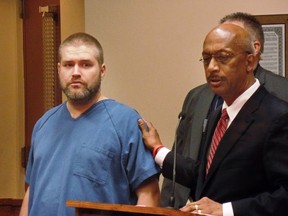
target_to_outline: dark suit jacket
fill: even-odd
[[[201,138],[203,126],[203,122],[206,117],[212,101],[214,96],[214,95],[210,88],[207,84],[203,84],[191,90],[187,95],[183,104],[182,112],[185,113],[185,118],[181,122],[178,129],[177,134],[178,145],[177,146],[177,152],[182,155],[193,158],[194,159],[198,159],[198,155],[201,143]],[[255,75],[259,80],[262,85],[270,92],[280,98],[288,102],[288,79],[284,78],[264,69],[259,65],[256,70]],[[194,192],[189,188],[183,186],[179,184],[175,184],[175,205],[177,208],[184,205],[187,201],[190,195],[194,199]],[[165,178],[162,185],[161,194],[161,206],[169,206],[169,199],[171,195],[172,188],[172,184],[171,180]]]
[[[220,112],[221,108],[211,114],[208,121],[207,135],[203,150],[200,155],[200,163],[190,158],[177,157],[177,174],[176,181],[192,189],[195,193],[195,199],[197,200],[205,196],[220,203],[231,202],[235,216],[264,215],[287,215],[288,197],[288,104],[272,95],[261,85],[259,88],[244,105],[227,130],[221,140],[211,165],[208,175],[205,178],[205,171],[207,154],[217,122],[220,117]],[[164,161],[162,171],[163,175],[168,178],[172,178],[173,153],[169,153]]]

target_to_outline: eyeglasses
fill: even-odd
[[[245,52],[235,54],[227,52],[218,52],[214,54],[202,54],[202,56],[199,61],[203,62],[204,65],[209,65],[209,64],[213,57],[218,63],[224,64],[228,63],[234,56],[239,55],[244,53],[247,54],[251,54],[251,53],[247,51]]]

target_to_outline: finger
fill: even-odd
[[[147,132],[149,132],[149,127],[147,123],[144,119],[139,119],[138,121],[138,125],[139,125],[142,131],[142,133]]]
[[[191,212],[195,210],[196,209],[195,206],[194,206],[190,204],[188,205],[187,205],[181,208],[180,210],[184,212]]]
[[[186,212],[190,212],[197,213],[201,212],[199,203],[193,202],[194,203],[190,203],[180,209],[181,211]]]

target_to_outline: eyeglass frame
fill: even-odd
[[[253,54],[249,51],[245,51],[237,53],[228,52],[223,50],[220,50],[213,54],[205,54],[208,58],[209,59],[204,59],[204,55],[202,54],[201,58],[198,60],[200,61],[205,65],[209,65],[213,57],[216,62],[217,62],[224,65],[225,64],[226,64],[234,57],[238,55],[245,54]],[[225,54],[223,55],[221,56],[221,54]],[[222,57],[222,59],[220,58]]]

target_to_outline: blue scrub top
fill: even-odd
[[[29,202],[29,216],[68,215],[74,215],[74,209],[66,207],[66,200],[76,200],[100,202],[127,204],[136,204],[137,200],[135,191],[140,184],[147,179],[152,176],[159,173],[159,169],[155,164],[150,152],[144,146],[140,129],[139,131],[137,120],[141,118],[135,110],[112,99],[108,99],[99,102],[94,105],[87,111],[79,117],[75,119],[71,118],[70,114],[67,109],[66,102],[60,105],[47,112],[35,125],[32,136],[32,143],[26,176],[26,180],[30,187]]]

